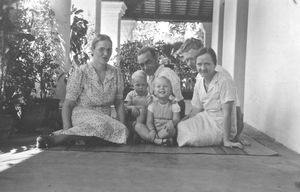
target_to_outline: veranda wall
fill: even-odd
[[[250,0],[249,5],[248,28],[247,39],[245,79],[245,96],[244,101],[245,121],[252,126],[266,133],[288,147],[300,153],[300,62],[300,2],[297,0],[282,0],[278,1],[262,0]]]

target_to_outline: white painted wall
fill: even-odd
[[[219,50],[218,54],[220,54],[222,50],[222,57],[218,56],[218,63],[222,65],[232,76],[238,89],[238,94],[242,110],[243,110],[244,98],[245,67],[245,63],[247,36],[248,7],[248,0],[227,0],[222,4],[216,4],[220,7],[218,9],[214,7],[214,10],[220,10],[224,7],[223,15],[223,32],[219,26],[219,34],[223,34],[223,37],[219,38],[217,45],[223,47]],[[222,11],[219,11],[219,23],[222,21],[221,17]],[[220,23],[216,26],[222,25]],[[224,40],[220,43],[221,39]],[[217,24],[213,24],[214,27]],[[215,46],[215,42],[213,46]]]
[[[223,52],[222,65],[233,77],[234,75],[234,70],[235,50],[236,32],[236,28],[237,8],[237,1],[239,0],[227,0],[226,2],[225,0],[224,17],[224,30],[223,35],[224,33],[223,40]]]
[[[224,5],[224,0],[216,0],[214,1],[213,2],[213,14],[212,29],[212,33],[211,46],[215,51],[217,55],[218,63],[218,64],[222,65],[222,60],[223,36],[223,30],[224,12],[224,8],[223,3]]]
[[[246,62],[245,89],[245,121],[252,126],[266,133],[288,147],[300,153],[300,62],[300,1],[297,5],[293,0],[269,1],[271,0],[250,0],[249,5],[248,32],[247,39]]]
[[[212,23],[210,22],[203,22],[202,24],[205,31],[205,46],[207,47],[211,47],[212,45],[211,46],[212,34]]]

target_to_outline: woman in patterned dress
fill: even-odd
[[[97,34],[92,43],[92,58],[90,62],[79,67],[73,72],[68,80],[65,101],[62,109],[63,129],[55,132],[49,136],[39,137],[37,139],[37,147],[42,148],[65,143],[78,138],[85,140],[91,137],[96,137],[108,142],[120,144],[125,144],[128,135],[128,131],[125,125],[125,117],[123,99],[123,92],[124,86],[123,77],[120,70],[108,64],[110,58],[112,53],[112,42],[109,36],[101,34]],[[114,105],[117,113],[117,119],[111,118],[111,105]]]

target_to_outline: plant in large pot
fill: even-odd
[[[23,95],[19,92],[29,92],[32,87],[33,83],[26,81],[22,80],[22,76],[26,76],[28,74],[22,74],[24,67],[20,61],[21,60],[19,57],[20,53],[19,49],[22,41],[31,41],[35,38],[26,31],[22,31],[17,23],[18,19],[18,16],[20,13],[18,9],[14,8],[16,4],[17,0],[8,0],[4,1],[1,1],[0,6],[1,11],[0,12],[0,123],[0,139],[6,138],[15,131],[17,127],[20,123],[21,111],[23,105],[25,104]]]
[[[31,0],[33,6],[24,10],[22,17],[30,21],[30,32],[35,35],[35,39],[29,46],[24,49],[32,58],[34,64],[32,68],[27,70],[33,69],[33,78],[35,83],[35,87],[31,92],[31,96],[24,108],[24,112],[22,118],[24,129],[28,131],[38,130],[46,130],[52,128],[48,131],[56,130],[61,128],[61,122],[59,108],[59,100],[53,98],[55,85],[56,75],[55,70],[60,66],[57,62],[59,58],[62,58],[63,50],[61,44],[60,37],[56,29],[55,14],[53,10],[51,9],[49,0],[41,0],[35,1]],[[26,21],[23,26],[26,27]],[[25,0],[24,4],[26,4]]]
[[[10,38],[5,42],[6,52],[4,62],[2,63],[5,69],[5,74],[3,75],[2,90],[5,97],[4,101],[8,102],[10,97],[16,93],[20,95],[24,98],[26,105],[22,107],[21,124],[20,130],[33,131],[38,127],[47,125],[60,124],[52,118],[54,108],[59,115],[58,108],[58,101],[52,99],[55,77],[55,70],[58,66],[57,60],[63,52],[60,42],[60,38],[55,28],[54,12],[50,9],[49,0],[18,0],[16,19],[14,25],[16,30],[12,33],[14,38]]]

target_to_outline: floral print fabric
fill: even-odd
[[[67,88],[66,99],[74,101],[77,103],[72,112],[72,121],[73,127],[66,130],[59,130],[53,134],[60,134],[84,136],[95,136],[114,143],[126,143],[128,131],[125,125],[109,116],[111,115],[111,105],[113,105],[116,100],[123,100],[123,93],[124,85],[122,73],[116,68],[110,65],[107,65],[107,69],[104,81],[101,82],[95,70],[91,64],[87,64],[79,67],[73,72],[68,81]]]

